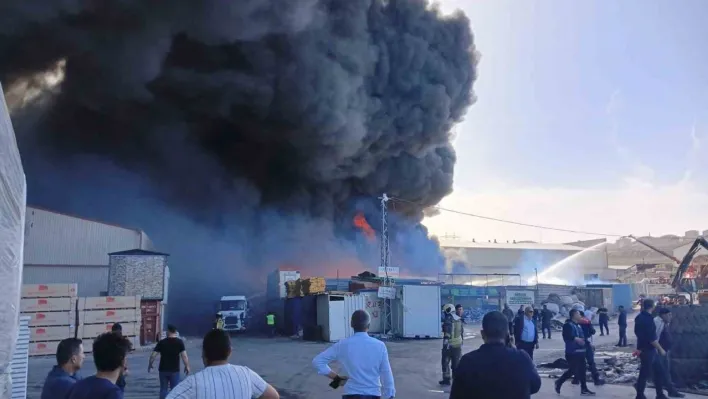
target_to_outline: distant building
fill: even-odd
[[[27,207],[23,275],[23,284],[78,283],[78,295],[83,296],[96,296],[105,295],[108,290],[109,268],[109,253],[136,249],[153,250],[153,243],[143,231],[77,217],[33,207]]]
[[[441,247],[446,259],[446,268],[449,273],[510,274],[520,274],[521,278],[515,281],[511,278],[503,283],[514,284],[525,284],[528,279],[535,276],[536,271],[540,274],[553,265],[559,269],[549,274],[561,279],[576,282],[599,280],[611,280],[615,278],[615,271],[608,268],[605,246],[594,247],[604,242],[583,242],[588,247],[563,244],[547,244],[528,242],[497,243],[491,242],[447,241],[442,239]],[[567,264],[560,264],[561,260]],[[500,282],[495,279],[495,284]]]

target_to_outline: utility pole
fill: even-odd
[[[386,193],[383,193],[382,197],[378,198],[381,200],[381,215],[382,219],[381,236],[380,267],[384,272],[383,287],[392,287],[392,282],[388,274],[390,263],[390,257],[389,242],[387,220],[387,202],[390,200]],[[388,333],[391,328],[391,302],[390,298],[383,298],[383,307],[382,311],[383,315],[382,326],[382,336],[387,339]]]

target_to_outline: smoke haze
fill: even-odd
[[[0,79],[7,91],[27,173],[29,203],[145,229],[161,251],[172,253],[172,306],[201,310],[225,291],[260,286],[263,274],[285,263],[297,263],[307,274],[330,272],[334,268],[348,268],[347,273],[378,263],[378,248],[353,226],[353,218],[360,211],[375,230],[380,226],[376,197],[384,193],[414,202],[398,204],[391,218],[393,261],[414,274],[438,271],[442,266],[438,248],[420,224],[424,210],[451,192],[455,154],[450,143],[451,129],[472,103],[477,59],[468,19],[460,13],[445,17],[423,0],[243,0],[235,3],[214,0],[149,2],[128,0],[38,0],[0,5]]]

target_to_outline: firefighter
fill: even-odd
[[[223,330],[224,326],[224,322],[223,317],[221,314],[217,313],[215,317],[214,329],[216,329]]]
[[[275,314],[271,312],[268,312],[266,316],[266,320],[268,331],[270,337],[274,337],[275,335],[276,330],[275,323]]]
[[[454,306],[451,304],[446,304],[443,308],[443,319],[442,328],[443,332],[442,365],[442,369],[443,379],[438,383],[441,385],[451,385],[451,375],[457,367],[461,357],[464,332],[462,317],[463,309],[461,305]]]

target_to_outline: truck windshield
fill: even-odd
[[[221,301],[221,311],[238,310],[245,310],[246,306],[246,302],[243,300],[235,300],[231,301]]]

